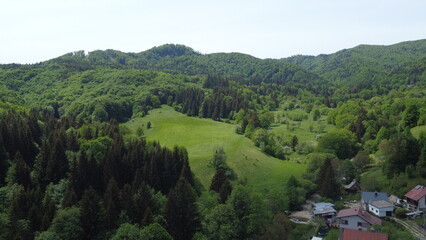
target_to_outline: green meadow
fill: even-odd
[[[283,190],[287,179],[292,175],[299,177],[305,170],[305,165],[289,161],[280,160],[266,155],[257,148],[250,139],[235,133],[235,126],[231,124],[205,119],[190,117],[175,111],[170,106],[163,106],[162,108],[151,110],[147,116],[140,118],[134,118],[125,124],[129,129],[135,132],[138,127],[143,127],[145,135],[148,140],[155,140],[160,142],[162,146],[172,147],[175,145],[185,146],[188,152],[191,168],[195,175],[207,189],[214,173],[214,169],[208,165],[213,156],[214,149],[218,147],[223,147],[227,157],[227,164],[236,174],[239,180],[247,180],[248,185],[253,187],[259,192],[266,192]],[[145,128],[148,122],[153,126],[149,129]]]

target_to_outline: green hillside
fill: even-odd
[[[152,128],[146,131],[147,140],[157,140],[163,145],[170,147],[175,145],[184,146],[188,151],[191,168],[204,186],[208,188],[214,172],[214,168],[209,166],[209,162],[213,156],[213,152],[216,147],[223,147],[227,156],[227,163],[231,169],[235,172],[240,180],[247,179],[249,185],[253,186],[259,191],[263,192],[284,191],[286,180],[292,175],[299,177],[305,170],[305,165],[287,161],[283,161],[266,155],[256,148],[251,140],[235,133],[235,128],[233,125],[206,119],[192,118],[175,111],[170,107],[166,106],[150,111],[146,117],[133,119],[126,123],[125,125],[134,131],[139,127],[144,125],[145,130],[148,121],[152,122]]]
[[[56,64],[81,70],[87,70],[95,68],[104,67],[123,69],[142,69],[166,72],[174,74],[197,75],[218,74],[238,79],[242,83],[249,83],[258,85],[262,82],[271,83],[284,83],[288,82],[309,84],[322,82],[320,77],[294,64],[268,59],[259,59],[249,55],[240,53],[224,53],[202,54],[188,47],[181,45],[167,44],[138,53],[126,53],[114,50],[96,51],[90,52],[86,54],[82,51],[75,52],[66,54],[62,56],[48,61],[41,65]]]
[[[360,45],[356,47],[342,50],[332,54],[323,54],[316,56],[304,56],[300,55],[288,58],[282,59],[282,61],[296,64],[318,74],[324,78],[344,85],[365,82],[369,83],[376,82],[383,79],[389,73],[393,70],[417,59],[425,56],[426,52],[426,40],[419,40],[417,41],[409,41],[387,46],[364,45]]]

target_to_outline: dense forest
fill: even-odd
[[[202,54],[186,46],[169,44],[138,53],[125,53],[113,50],[88,52],[77,51],[37,64],[0,64],[0,239],[236,239],[305,239],[303,235],[322,224],[302,226],[291,222],[285,212],[297,210],[313,193],[343,208],[341,200],[346,197],[341,186],[357,178],[365,190],[386,191],[401,197],[414,186],[426,183],[426,39],[387,46],[360,46],[328,55],[310,56],[295,56],[283,59],[260,59],[240,53]],[[212,147],[211,159],[205,159],[211,179],[209,185],[199,181],[202,173],[191,170],[192,164],[188,150],[177,141],[174,147],[166,147],[148,136],[153,127],[151,121],[133,130],[123,125],[131,120],[144,119],[151,111],[166,105],[192,118],[206,119],[234,126],[234,134],[242,135],[264,154],[278,161],[296,162],[306,169],[300,176],[289,172],[285,182],[277,182],[282,191],[275,194],[252,187],[253,183],[237,175],[228,162],[225,149]],[[407,233],[384,226],[382,231],[395,240]],[[303,124],[308,124],[307,130],[302,129]]]

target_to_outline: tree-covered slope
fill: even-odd
[[[203,54],[199,53],[188,47],[181,45],[167,44],[138,53],[125,53],[114,50],[97,51],[89,52],[87,55],[82,51],[67,54],[49,61],[44,64],[55,63],[76,69],[85,70],[99,67],[128,68],[144,69],[162,71],[175,74],[196,75],[219,74],[239,79],[244,83],[257,84],[261,82],[272,83],[285,83],[290,82],[295,83],[302,82],[306,83],[313,82],[319,82],[320,78],[315,74],[311,73],[296,65],[274,60],[264,60],[256,58],[246,54],[236,53],[225,53]]]
[[[320,75],[326,79],[340,84],[347,85],[357,84],[362,82],[371,83],[378,81],[384,78],[393,70],[419,58],[426,56],[426,40],[419,40],[417,41],[409,41],[387,46],[362,45],[349,49],[345,49],[332,54],[324,54],[316,56],[307,56],[299,55],[288,58],[281,59],[282,61],[297,64],[311,71]]]

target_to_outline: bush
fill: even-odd
[[[406,216],[406,212],[407,214],[408,210],[404,208],[400,208],[395,210],[395,214],[397,218],[405,218]]]

